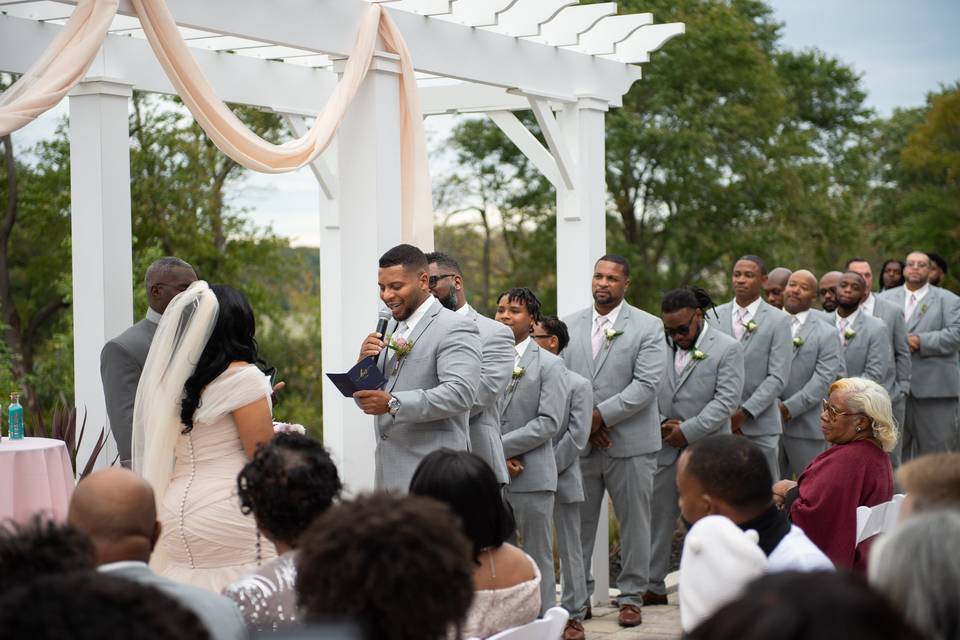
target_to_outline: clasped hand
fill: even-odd
[[[661,423],[661,434],[664,442],[670,446],[678,449],[685,447],[689,444],[683,432],[680,427],[681,423],[679,419],[669,419]]]
[[[610,428],[606,426],[598,409],[594,409],[592,416],[591,433],[588,440],[590,445],[595,448],[603,449],[607,449],[612,446],[612,442],[610,438]]]

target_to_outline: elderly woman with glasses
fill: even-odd
[[[882,386],[863,378],[846,378],[834,382],[830,388],[828,399],[824,401],[820,421],[825,440],[832,445],[812,461],[801,474],[796,482],[784,479],[773,486],[774,500],[788,512],[791,519],[839,567],[850,568],[862,572],[866,570],[866,555],[871,539],[856,545],[856,509],[860,506],[874,506],[891,500],[893,493],[893,472],[888,454],[894,447],[897,437],[889,396]]]

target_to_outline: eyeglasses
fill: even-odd
[[[535,339],[548,339],[555,336],[548,334],[531,334],[531,337]]]
[[[165,287],[173,289],[181,293],[187,290],[192,283],[185,283],[171,284],[162,282],[158,282],[154,285],[160,287]]]
[[[689,332],[690,328],[694,321],[695,317],[695,313],[691,317],[687,324],[679,327],[665,327],[665,331],[668,336],[683,335],[687,334]]]
[[[457,274],[441,274],[443,275],[429,276],[428,279],[428,285],[430,288],[434,288],[440,280],[451,277],[455,277]]]
[[[839,416],[858,415],[866,415],[861,412],[857,412],[839,411],[826,400],[822,400],[822,412],[827,413],[828,417],[831,421],[835,421]]]

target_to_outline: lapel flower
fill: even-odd
[[[404,338],[395,338],[391,337],[388,344],[388,348],[392,350],[396,353],[396,356],[394,364],[393,373],[396,374],[399,369],[401,362],[412,350],[414,346],[414,341],[409,341]]]
[[[804,342],[804,341],[801,336],[797,336],[793,338],[792,343],[795,348],[798,349],[803,346]]]
[[[520,380],[523,376],[525,372],[524,368],[517,366],[513,369],[509,390],[512,392],[515,388]]]
[[[928,308],[928,306],[926,303],[922,303],[920,307],[920,315],[921,315],[925,314]]]
[[[694,349],[692,352],[692,359],[695,361],[700,361],[706,359],[707,354],[698,349]]]
[[[856,333],[853,329],[848,327],[844,331],[843,336],[845,340],[845,341],[849,341],[855,337]]]
[[[745,324],[745,329],[748,334],[756,331],[758,327],[757,323],[751,319]]]
[[[613,341],[617,337],[624,333],[621,329],[620,331],[608,328],[604,330],[605,337],[608,343]]]

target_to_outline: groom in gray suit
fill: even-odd
[[[375,355],[386,377],[385,390],[356,391],[353,398],[365,413],[376,416],[375,488],[406,491],[416,467],[427,454],[439,448],[469,450],[468,418],[475,401],[481,373],[481,350],[477,324],[468,318],[444,308],[430,293],[427,259],[419,248],[401,243],[380,257],[378,278],[381,298],[394,318],[387,327],[388,336],[370,333],[361,346],[359,360]]]
[[[912,357],[912,374],[903,433],[903,461],[929,453],[955,450],[958,446],[957,412],[960,377],[958,370],[958,351],[960,347],[960,298],[951,292],[929,284],[930,260],[925,253],[913,252],[907,256],[904,272],[905,285],[884,292],[883,298],[903,310]]]
[[[95,472],[79,483],[71,498],[68,515],[68,523],[89,537],[94,547],[95,561],[100,572],[139,583],[159,590],[196,614],[214,640],[240,640],[248,637],[242,616],[233,602],[226,597],[208,590],[177,582],[155,574],[147,564],[162,530],[157,520],[154,493],[149,484],[131,471],[119,468],[110,468]]]
[[[664,581],[670,566],[673,536],[680,513],[676,483],[678,457],[688,444],[713,435],[730,433],[730,418],[739,405],[744,381],[743,352],[738,342],[710,325],[704,318],[705,310],[713,305],[709,297],[702,289],[689,288],[670,291],[663,298],[661,306],[664,329],[674,347],[666,351],[665,382],[659,392],[659,406],[663,446],[659,452],[652,504],[652,548],[650,558],[650,583],[644,597],[644,605],[667,605],[667,593]]]
[[[161,317],[171,300],[178,294],[186,290],[197,278],[194,268],[186,262],[174,257],[167,256],[154,261],[147,269],[145,283],[148,305],[146,317],[104,345],[101,354],[101,376],[109,425],[117,444],[120,463],[130,467],[133,412],[138,384],[151,343]]]
[[[467,303],[462,271],[457,261],[448,255],[438,252],[427,253],[429,265],[429,290],[445,308],[470,318],[475,322],[479,331],[482,354],[481,374],[475,403],[470,413],[469,428],[471,452],[484,459],[493,470],[501,485],[506,485],[509,481],[501,439],[498,403],[511,380],[515,360],[514,339],[512,331],[501,323],[481,315]]]
[[[778,401],[788,380],[792,355],[791,332],[786,313],[769,305],[760,298],[767,270],[758,256],[746,255],[735,262],[732,277],[735,299],[716,308],[718,319],[717,328],[738,340],[744,349],[745,382],[740,406],[731,418],[732,433],[746,436],[762,449],[774,478],[779,477],[779,443],[782,427]]]
[[[883,385],[891,366],[893,356],[886,328],[881,320],[862,311],[860,305],[866,286],[864,279],[856,272],[845,272],[840,278],[837,289],[837,310],[828,317],[841,347],[844,364],[844,376],[849,377],[863,377]]]
[[[512,479],[504,493],[513,510],[523,548],[536,562],[541,574],[541,615],[556,604],[552,534],[551,530],[558,476],[552,443],[563,421],[567,400],[567,382],[564,365],[558,357],[541,348],[532,338],[533,324],[540,319],[540,302],[528,288],[512,288],[498,298],[496,320],[511,328],[515,339],[515,366],[510,384],[500,403],[501,429],[507,466]]]
[[[664,375],[664,332],[660,319],[630,305],[623,299],[629,283],[629,265],[621,256],[605,255],[596,262],[592,282],[593,307],[581,310],[565,319],[570,331],[571,344],[562,354],[567,367],[593,383],[594,401],[589,442],[580,460],[585,499],[581,509],[584,565],[589,567],[596,537],[600,511],[605,489],[610,494],[620,526],[621,568],[616,584],[620,590],[618,623],[622,626],[632,627],[641,624],[642,597],[648,581],[650,542],[650,514],[654,475],[661,443],[657,397]],[[593,579],[588,577],[588,594],[593,592]]]
[[[793,357],[788,382],[780,396],[779,407],[784,424],[783,428],[780,469],[782,478],[790,479],[798,476],[814,458],[827,448],[820,426],[821,401],[827,397],[830,385],[842,376],[843,364],[836,334],[828,323],[818,320],[812,313],[811,307],[817,296],[817,279],[809,270],[797,270],[788,280],[784,298],[784,309],[789,315],[793,349]]]

